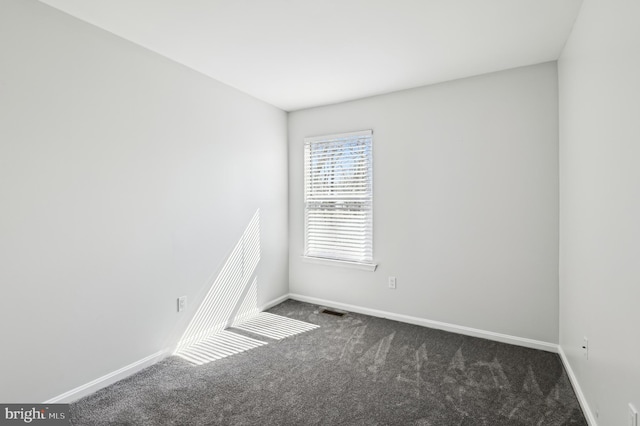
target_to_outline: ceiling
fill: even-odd
[[[343,101],[558,59],[583,0],[39,0],[47,4],[165,56],[282,109],[289,111]]]

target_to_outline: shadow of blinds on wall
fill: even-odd
[[[372,130],[333,135],[305,138],[304,168],[305,172],[305,247],[304,256],[366,264],[373,264],[372,229],[373,214],[372,167]]]

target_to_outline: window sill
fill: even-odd
[[[376,270],[378,264],[361,263],[322,258],[305,256],[301,256],[302,260],[307,263],[319,264],[323,265],[332,266],[344,267],[362,270],[368,271],[372,272]]]

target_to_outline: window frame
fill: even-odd
[[[304,138],[303,166],[303,201],[304,205],[303,253],[302,258],[304,262],[327,265],[348,267],[362,270],[375,271],[377,265],[374,261],[373,254],[373,148],[373,130],[364,130],[360,131],[310,137]],[[309,233],[308,215],[310,203],[322,203],[318,200],[308,201],[309,178],[313,173],[307,169],[313,154],[311,146],[316,143],[336,143],[343,139],[345,144],[357,140],[363,137],[367,139],[367,156],[366,161],[368,174],[362,182],[366,182],[368,195],[364,197],[355,196],[351,198],[343,195],[339,197],[342,201],[357,200],[364,201],[364,205],[368,205],[368,209],[363,210],[364,215],[367,219],[367,225],[363,228],[365,232],[364,243],[370,245],[370,249],[363,248],[363,252],[368,252],[368,257],[363,260],[356,260],[338,256],[322,256],[309,254],[310,250],[308,237]],[[328,197],[327,201],[332,200]]]

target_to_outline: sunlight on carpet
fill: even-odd
[[[224,330],[209,337],[196,344],[183,349],[175,354],[194,365],[201,365],[255,348],[268,344],[259,340],[250,338],[239,334]]]
[[[175,354],[193,365],[201,365],[268,344],[267,342],[252,338],[227,330],[222,330],[194,344],[179,349]],[[234,328],[256,335],[276,340],[280,340],[292,336],[319,328],[317,325],[265,312],[251,315],[233,324]]]
[[[254,316],[247,320],[232,326],[235,328],[266,337],[278,340],[315,329],[320,326],[313,324],[266,312],[262,312]]]

